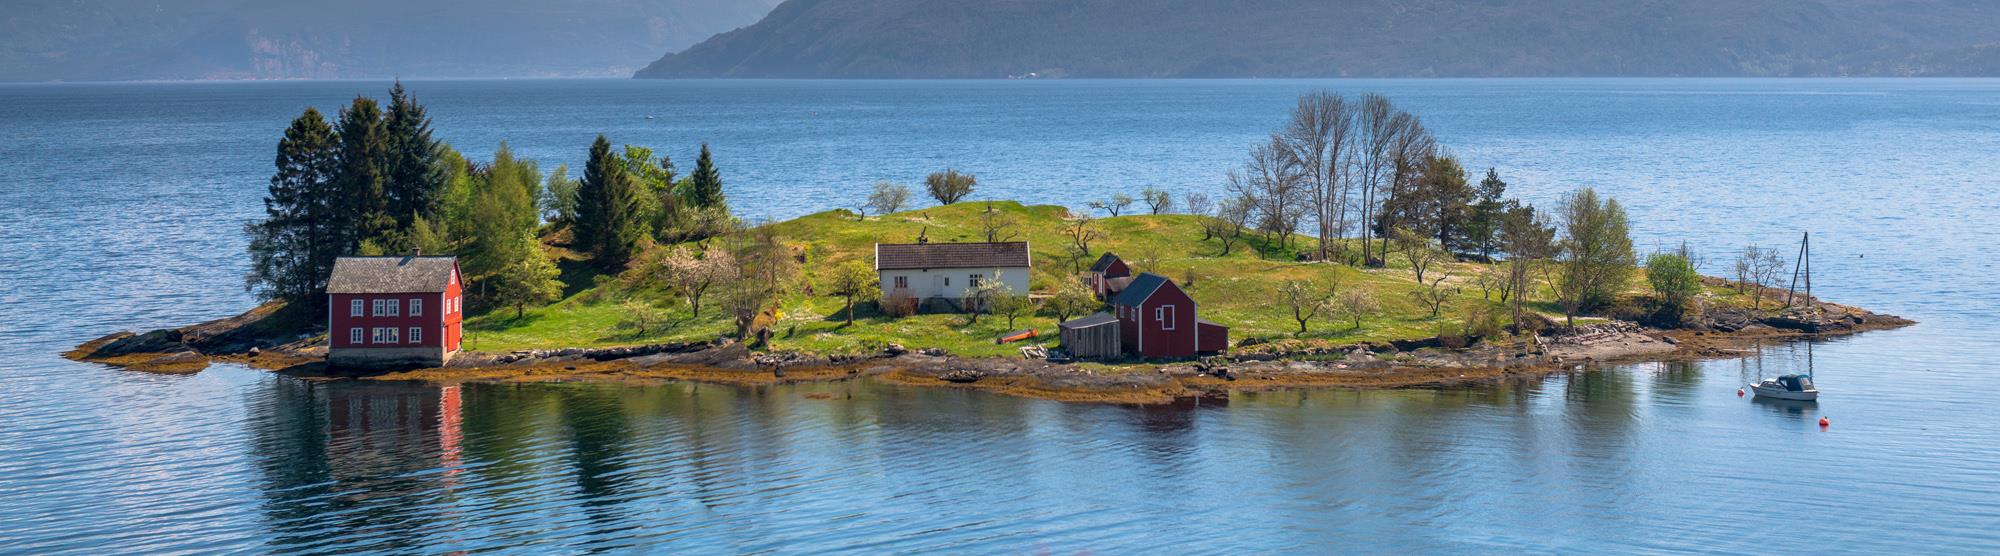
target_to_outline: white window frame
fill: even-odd
[[[386,343],[386,338],[383,327],[375,327],[371,329],[371,339],[370,344],[381,344]]]
[[[364,300],[356,298],[351,300],[350,305],[350,317],[360,317],[365,316]]]
[[[386,315],[386,306],[383,299],[373,299],[371,305],[371,316],[375,316],[378,317]]]
[[[388,327],[384,330],[387,332],[388,339],[387,343],[392,344],[400,344],[400,329],[397,327]]]
[[[422,316],[422,298],[411,298],[409,304],[409,316],[415,317]]]
[[[968,278],[968,288],[977,289],[981,286],[984,276],[981,274],[971,274]]]
[[[908,287],[907,276],[895,276],[893,279],[893,288],[902,288],[906,289]]]
[[[365,343],[365,334],[362,327],[350,327],[349,342],[351,344],[359,345]]]
[[[422,344],[422,327],[408,327],[408,343],[413,344]]]
[[[1163,305],[1156,308],[1156,319],[1160,321],[1161,325],[1161,330],[1175,330],[1175,319],[1171,317],[1177,316],[1174,305]]]
[[[400,316],[401,299],[386,299],[387,312],[387,316],[395,317]]]

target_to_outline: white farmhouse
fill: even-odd
[[[908,299],[920,302],[941,300],[955,307],[973,291],[988,281],[997,281],[1006,285],[1016,294],[1028,294],[1030,269],[1030,251],[1028,242],[1000,242],[996,243],[946,243],[876,244],[876,265],[884,299]]]

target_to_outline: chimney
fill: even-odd
[[[423,252],[421,247],[413,247],[411,257],[423,257]]]

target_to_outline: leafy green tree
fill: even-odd
[[[1508,211],[1519,203],[1504,198],[1507,184],[1497,175],[1497,170],[1490,168],[1475,190],[1475,199],[1469,207],[1463,224],[1447,246],[1451,250],[1478,254],[1482,260],[1490,260],[1495,251],[1501,248],[1501,230]]]
[[[542,177],[535,161],[514,158],[509,147],[504,142],[496,152],[494,160],[473,175],[468,210],[463,211],[461,229],[464,233],[464,246],[458,251],[462,258],[462,270],[475,284],[481,284],[517,266],[522,259],[541,256],[534,244],[518,241],[519,236],[531,235],[538,226],[540,215],[535,200],[540,194]]]
[[[576,218],[577,202],[577,192],[580,184],[579,180],[569,177],[567,165],[560,165],[547,176],[544,190],[544,196],[540,204],[543,210],[543,219],[559,227],[573,224]]]
[[[380,107],[372,98],[356,97],[351,104],[340,112],[338,127],[338,167],[335,178],[338,208],[328,222],[342,233],[341,254],[353,252],[365,241],[381,238],[396,228],[396,221],[390,212],[386,190],[390,169],[390,147],[388,134]]]
[[[826,278],[823,289],[830,295],[845,299],[846,324],[853,325],[855,301],[868,301],[879,296],[878,275],[866,262],[855,260],[836,267],[831,275]]]
[[[684,197],[687,202],[696,208],[709,209],[724,207],[726,202],[723,189],[723,182],[718,170],[713,162],[708,144],[703,143],[696,162],[696,167],[690,177]]]
[[[960,173],[953,169],[948,168],[944,171],[933,173],[927,176],[925,182],[929,195],[941,205],[948,205],[958,202],[970,194],[975,188],[977,184],[976,175]]]
[[[1585,188],[1568,196],[1563,207],[1562,220],[1564,236],[1558,260],[1563,274],[1557,287],[1568,324],[1574,327],[1574,317],[1581,311],[1610,303],[1627,285],[1636,265],[1625,213],[1615,199],[1600,200],[1594,190]]]
[[[563,285],[558,279],[560,272],[556,265],[545,255],[531,234],[521,233],[510,240],[518,244],[515,250],[524,254],[503,268],[491,278],[495,300],[502,304],[516,309],[516,318],[523,317],[526,305],[552,302],[559,298]]]
[[[1663,308],[1672,315],[1677,317],[1684,315],[1691,302],[1701,291],[1700,276],[1687,257],[1678,253],[1656,253],[1649,257],[1646,264],[1648,282],[1659,298]]]
[[[335,258],[343,252],[340,231],[330,226],[337,196],[333,190],[338,163],[338,140],[331,125],[317,109],[307,108],[287,129],[277,148],[275,167],[265,202],[266,219],[245,224],[250,238],[251,271],[246,275],[246,287],[265,300],[282,300],[313,308],[312,314],[325,309],[320,301]]]
[[[384,122],[388,153],[385,188],[386,201],[399,230],[406,230],[417,221],[434,215],[439,209],[449,176],[442,155],[443,146],[432,137],[431,122],[424,107],[410,98],[399,80],[392,89],[389,107]]]
[[[576,246],[592,255],[593,262],[604,268],[613,268],[625,265],[639,249],[646,234],[639,210],[640,204],[638,187],[626,172],[622,160],[613,154],[608,140],[601,134],[590,148],[590,155],[577,194],[577,215],[574,229]]]

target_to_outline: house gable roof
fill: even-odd
[[[975,268],[989,269],[1006,268],[1024,268],[1030,266],[1029,245],[1025,242],[1003,242],[999,243],[936,243],[914,244],[876,244],[876,270]]]
[[[1105,252],[1091,267],[1089,272],[1098,273],[1106,271],[1114,264],[1120,261],[1120,258],[1111,252]]]
[[[1133,306],[1141,305],[1158,290],[1164,287],[1172,286],[1171,281],[1164,276],[1151,273],[1142,273],[1120,292],[1112,301],[1114,305]]]
[[[327,285],[328,294],[414,293],[441,293],[447,290],[456,267],[456,258],[447,256],[422,257],[406,256],[384,257],[342,257],[337,259]]]
[[[1079,329],[1118,323],[1118,318],[1108,313],[1100,312],[1092,315],[1070,320],[1059,324],[1059,328],[1068,329]]]

